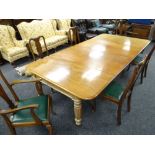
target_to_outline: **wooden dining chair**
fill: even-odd
[[[142,69],[141,76],[141,85],[143,82],[143,77],[146,77],[147,73],[148,65],[152,55],[155,50],[155,44],[151,49],[149,53],[147,55],[141,54],[140,54],[135,58],[131,64],[133,65],[137,65],[146,58],[146,59],[143,70]]]
[[[140,24],[132,23],[130,27],[126,32],[126,36],[137,38],[146,39],[148,39],[150,33],[151,27],[151,25],[146,25]]]
[[[28,45],[27,46],[30,51],[32,55],[34,60],[36,60],[36,55],[40,56],[39,57],[39,58],[43,58],[43,46],[41,44],[41,40],[43,40],[43,42],[46,52],[47,57],[49,53],[48,52],[47,46],[45,40],[44,36],[39,36],[37,37],[31,38],[29,41]]]
[[[48,129],[48,133],[51,134],[52,134],[52,125],[50,120],[51,108],[52,99],[51,98],[49,95],[44,95],[42,90],[42,86],[40,82],[40,79],[36,79],[28,81],[26,80],[16,80],[11,83],[8,82],[1,71],[0,69],[0,77],[4,82],[10,91],[13,96],[15,100],[15,102],[14,104],[8,96],[1,84],[0,85],[0,96],[1,96],[3,100],[5,100],[9,107],[10,108],[6,110],[0,109],[0,114],[4,119],[6,123],[10,130],[11,134],[16,134],[16,132],[15,128],[17,127],[36,126],[44,126]],[[28,99],[19,99],[13,88],[14,85],[26,83],[30,83],[31,82],[35,83],[36,88],[38,95],[37,97],[33,97]],[[21,92],[23,88],[21,86]]]
[[[130,79],[129,80],[127,86],[125,88],[119,83],[114,81],[107,87],[103,93],[103,94],[100,95],[101,98],[108,100],[117,105],[118,109],[117,107],[117,124],[120,125],[121,125],[121,112],[123,103],[126,98],[127,98],[127,111],[130,112],[130,108],[132,92],[136,81],[138,77],[138,76],[143,68],[144,63],[145,65],[146,60],[146,59],[144,60],[137,66],[135,68]]]
[[[71,27],[69,30],[68,35],[71,45],[74,45],[80,43],[80,40],[78,28],[76,25],[75,27]]]

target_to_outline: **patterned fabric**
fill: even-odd
[[[71,26],[71,19],[58,19],[56,20],[58,24],[58,29],[60,30],[64,30],[68,31]]]
[[[3,48],[7,48],[15,46],[15,45],[11,37],[10,36],[9,32],[8,31],[8,27],[4,25],[0,25],[0,44],[2,47]]]
[[[55,33],[52,24],[51,26],[51,22],[48,20],[35,20],[30,23],[28,23],[24,22],[20,24],[17,26],[22,37],[22,39],[25,39],[30,40],[28,39],[36,37],[41,36],[45,36],[43,37],[47,38],[51,36],[56,34]]]
[[[17,55],[19,53],[23,53],[27,50],[26,47],[14,47],[6,49],[5,53],[7,53],[7,55],[11,57],[12,56]]]
[[[26,40],[28,42],[29,39],[32,38],[40,36],[44,36],[45,37],[45,41],[48,49],[49,50],[63,44],[68,42],[68,40],[67,35],[65,31],[61,31],[57,30],[57,22],[54,20],[33,20],[33,21],[29,23],[23,22],[18,25],[17,26],[18,29],[21,35],[22,39]],[[32,47],[34,53],[37,54],[39,54],[38,53],[34,44]],[[43,52],[47,51],[46,50],[44,46],[43,41],[41,41],[42,49],[43,47]],[[63,42],[59,42],[62,41],[63,39]]]
[[[10,26],[2,25],[0,25],[0,41],[1,51],[3,58],[10,62],[12,62],[16,60],[24,57],[29,55],[29,53],[26,47],[25,46],[25,41],[20,41],[16,40],[15,34],[15,30]]]

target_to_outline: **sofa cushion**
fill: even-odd
[[[57,35],[54,37],[57,37],[59,41],[60,41],[64,40],[68,38],[67,35]]]
[[[50,46],[52,44],[56,44],[59,40],[57,36],[52,36],[54,37],[46,38],[45,41],[47,46]],[[42,39],[40,42],[41,42],[41,46],[43,47],[44,43]]]
[[[7,49],[5,50],[7,51],[4,51],[7,55],[11,57],[15,55],[18,55],[19,53],[23,53],[27,52],[27,48],[25,47],[12,47]]]

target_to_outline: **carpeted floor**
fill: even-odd
[[[147,78],[145,78],[143,85],[139,84],[139,78],[136,84],[133,92],[131,108],[131,112],[129,114],[126,110],[126,101],[124,104],[122,112],[122,125],[117,127],[116,122],[116,116],[115,118],[116,110],[116,106],[112,103],[97,99],[97,107],[96,112],[92,112],[89,105],[88,101],[83,102],[83,119],[82,126],[78,127],[74,124],[73,102],[65,96],[59,93],[52,93],[49,87],[43,85],[45,94],[50,94],[53,99],[53,109],[54,113],[51,116],[52,123],[54,128],[54,134],[59,135],[91,135],[89,134],[98,135],[129,135],[134,134],[132,135],[142,134],[149,135],[155,134],[155,73],[155,53],[151,59],[148,70]],[[24,85],[19,85],[15,87],[17,94],[22,98],[32,97],[36,95],[35,90],[33,84],[22,84]],[[46,128],[42,127],[26,127],[22,128],[17,128],[17,134],[25,135],[28,134],[33,135],[33,134],[37,135],[42,134],[47,134]],[[27,77],[20,77],[9,63],[5,63],[5,64],[1,66],[1,69],[9,81],[17,79],[22,79]],[[126,85],[127,81],[131,74],[132,67],[129,72],[125,72],[115,79]],[[1,116],[0,119],[0,135],[9,134],[9,130]],[[8,108],[4,101],[0,97],[0,108]],[[27,60],[22,60],[18,62],[18,66],[27,63]],[[152,43],[145,49],[146,54],[152,46],[154,44]],[[6,88],[8,95],[13,99],[9,91],[1,80],[2,85]]]

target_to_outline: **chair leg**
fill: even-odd
[[[91,108],[92,112],[95,112],[96,110],[96,100],[91,100],[90,103],[91,101],[90,105],[91,103]]]
[[[141,73],[140,85],[141,84],[143,83],[143,81],[144,70],[144,68]]]
[[[8,124],[11,134],[12,135],[16,135],[16,131],[14,127],[9,125]]]
[[[50,135],[54,132],[52,130],[52,126],[53,125],[50,124],[46,125],[47,130],[48,128],[48,134]]]
[[[14,67],[12,68],[16,68],[15,62],[14,62],[9,63]]]
[[[131,108],[131,93],[128,97],[127,106],[127,111],[130,112]]]
[[[128,71],[129,71],[131,64],[129,64],[127,70]]]
[[[121,125],[121,113],[122,105],[118,105],[117,114],[117,125]]]
[[[2,115],[2,116],[4,119],[12,135],[16,135],[16,131],[14,126],[12,124],[9,119],[6,115]]]
[[[144,76],[145,78],[147,74],[148,63],[145,67]]]

